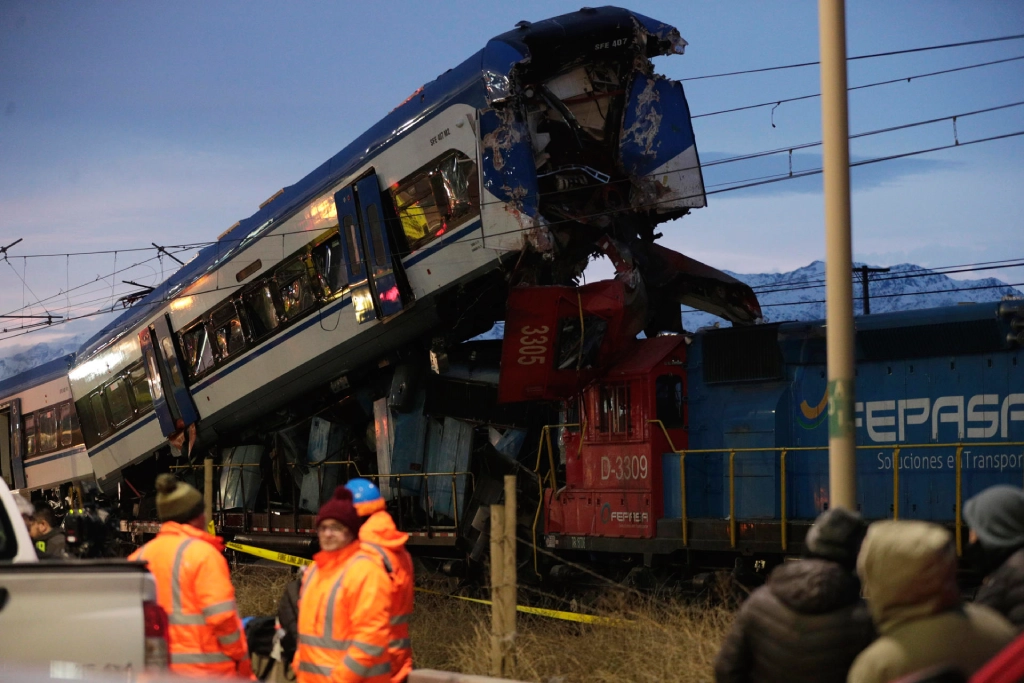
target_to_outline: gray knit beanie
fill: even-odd
[[[866,532],[867,526],[860,514],[841,508],[832,508],[820,514],[804,538],[808,555],[834,561],[852,569],[855,565],[858,553]]]
[[[156,498],[157,512],[160,521],[172,521],[182,523],[187,523],[204,512],[204,501],[202,493],[192,486],[179,480],[173,475],[165,473],[159,475],[156,480],[157,494]]]
[[[1009,485],[996,485],[985,490],[966,501],[963,508],[963,517],[969,526],[977,535],[983,547],[989,550],[1009,550],[1024,546],[1024,492],[1021,488]]]

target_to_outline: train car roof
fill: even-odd
[[[66,376],[75,358],[75,354],[71,354],[52,360],[26,371],[0,381],[0,398],[5,398],[22,392],[26,390],[62,376]]]
[[[685,342],[685,337],[681,335],[665,335],[657,337],[640,340],[628,349],[624,358],[609,369],[605,376],[608,377],[641,374],[648,372],[653,368],[664,361],[669,355]]]
[[[574,13],[532,23],[520,22],[518,28],[493,38],[484,48],[423,86],[381,120],[320,166],[293,185],[287,187],[250,217],[241,220],[211,244],[201,249],[195,257],[136,304],[98,332],[79,349],[78,358],[84,361],[143,321],[157,309],[218,265],[247,248],[254,240],[397,141],[401,135],[416,127],[435,110],[475,94],[474,101],[487,97],[488,101],[498,97],[502,79],[506,80],[516,66],[542,62],[537,57],[557,58],[593,35],[629,28],[645,42],[648,56],[681,52],[685,44],[674,27],[615,6],[595,9],[587,8]]]

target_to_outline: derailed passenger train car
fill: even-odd
[[[624,9],[590,9],[517,28],[490,41],[484,49],[418,90],[388,116],[303,179],[268,198],[258,212],[235,225],[81,349],[69,376],[93,469],[101,486],[109,490],[126,467],[144,460],[195,426],[203,448],[257,443],[355,392],[351,387],[410,358],[443,357],[448,349],[500,320],[509,287],[524,283],[571,284],[594,254],[607,253],[641,274],[633,283],[639,325],[651,330],[679,328],[678,307],[656,305],[667,298],[705,306],[741,323],[753,322],[761,313],[748,287],[693,261],[681,269],[672,253],[654,244],[654,226],[706,204],[699,162],[682,84],[654,74],[650,57],[683,52],[685,43],[674,28]],[[680,287],[689,269],[699,276],[696,286]]]

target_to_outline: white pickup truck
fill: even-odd
[[[0,478],[0,672],[10,666],[40,665],[70,672],[115,671],[128,673],[130,678],[146,669],[165,669],[168,661],[166,614],[157,603],[155,582],[142,563],[119,560],[79,560],[39,561],[11,491]]]

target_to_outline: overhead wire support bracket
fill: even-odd
[[[7,254],[8,250],[16,245],[22,241],[23,241],[23,238],[20,238],[8,245],[0,248],[0,255],[2,255],[4,259],[7,259]]]
[[[155,243],[151,243],[159,252],[171,258],[184,267],[185,263],[172,254],[163,247],[158,245]]]

